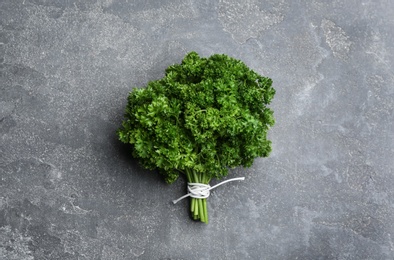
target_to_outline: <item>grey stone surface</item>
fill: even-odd
[[[295,259],[394,259],[394,73],[394,1],[294,1],[274,0],[164,1],[90,0],[84,1],[0,0],[0,259]],[[214,53],[224,53],[242,60],[256,71],[273,79],[277,94],[272,105],[277,123],[270,133],[274,151],[269,158],[257,159],[251,168],[233,170],[230,176],[246,176],[246,181],[228,184],[217,189],[208,200],[210,223],[206,225],[189,220],[187,200],[173,206],[170,201],[184,194],[185,182],[183,178],[171,186],[166,185],[157,173],[141,169],[130,156],[128,148],[118,143],[115,133],[121,122],[128,92],[134,87],[162,77],[166,66],[178,62],[192,49],[206,57]]]

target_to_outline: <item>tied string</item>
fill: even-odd
[[[210,190],[217,188],[219,186],[232,181],[244,180],[246,178],[244,177],[237,177],[239,178],[234,178],[226,180],[215,185],[211,187],[209,184],[195,183],[188,183],[188,193],[185,195],[181,197],[176,200],[173,200],[174,205],[175,204],[185,198],[189,197],[201,199],[208,198],[210,194]]]

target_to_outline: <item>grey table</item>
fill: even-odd
[[[72,0],[64,1],[34,0],[0,0],[0,259],[286,259],[394,259],[394,131],[393,127],[394,89],[394,1],[259,1],[255,0],[183,1]],[[241,60],[256,71],[273,79],[277,94],[271,106],[275,112],[276,124],[270,132],[274,150],[269,158],[257,159],[251,168],[231,170],[231,177],[247,176],[244,182],[230,183],[215,190],[208,200],[210,219],[209,225],[193,222],[189,217],[187,200],[175,205],[170,202],[185,193],[185,180],[181,179],[171,186],[166,185],[157,173],[141,169],[129,153],[129,148],[118,141],[115,132],[122,120],[128,92],[134,87],[144,86],[148,81],[161,78],[167,66],[180,62],[184,55],[193,50],[206,57],[215,53],[224,53]]]

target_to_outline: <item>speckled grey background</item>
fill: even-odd
[[[393,127],[394,91],[394,1],[325,1],[191,0],[186,1],[68,0],[0,0],[0,259],[296,259],[394,259],[394,131]],[[269,158],[257,159],[252,168],[232,170],[231,176],[247,176],[244,182],[230,183],[215,190],[209,200],[210,223],[206,225],[189,220],[187,200],[173,206],[170,201],[184,194],[186,182],[182,179],[168,187],[156,173],[141,169],[135,160],[130,159],[128,148],[116,141],[115,130],[120,126],[128,92],[135,86],[144,86],[148,81],[160,78],[168,65],[180,62],[183,56],[192,49],[206,57],[214,53],[224,53],[242,60],[256,71],[273,79],[277,94],[272,104],[277,122],[270,134],[274,150]]]

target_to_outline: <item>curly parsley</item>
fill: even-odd
[[[133,156],[138,159],[145,168],[152,169],[157,169],[164,175],[166,182],[171,183],[175,181],[181,173],[185,174],[189,182],[197,182],[207,184],[213,178],[222,178],[228,174],[228,169],[239,166],[250,167],[256,157],[267,157],[271,150],[271,143],[267,138],[267,133],[270,127],[274,125],[273,111],[268,106],[275,94],[271,79],[261,76],[249,68],[242,62],[226,55],[215,54],[208,58],[200,58],[196,52],[191,52],[185,56],[181,64],[177,64],[167,67],[165,77],[159,80],[149,82],[146,88],[136,89],[129,93],[125,116],[122,126],[117,132],[120,141],[131,144],[133,148]],[[208,221],[206,205],[206,199],[200,199],[192,198],[192,214],[194,218],[204,222]]]

